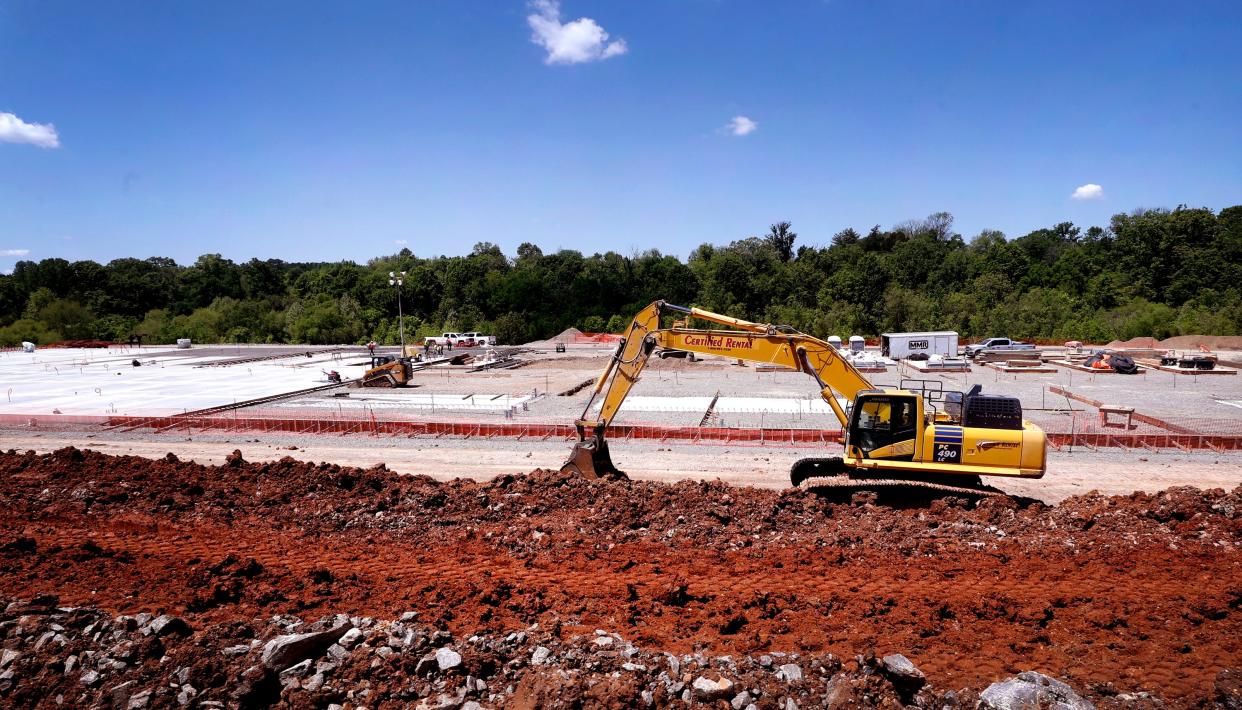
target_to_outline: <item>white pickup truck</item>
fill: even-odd
[[[462,334],[462,336],[468,339],[472,338],[477,346],[483,347],[494,346],[496,345],[496,337],[491,335],[487,335],[476,332],[467,332]]]
[[[967,358],[974,358],[981,352],[986,351],[1034,350],[1037,347],[1033,344],[1024,343],[1005,338],[996,337],[986,339],[978,343],[965,346],[965,354]]]
[[[427,336],[424,341],[425,345],[435,346],[458,347],[475,347],[476,341],[468,333],[446,332],[439,336]]]

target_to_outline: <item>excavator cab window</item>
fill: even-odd
[[[861,395],[854,405],[849,432],[849,445],[860,449],[864,457],[887,458],[911,459],[914,453],[913,444],[916,433],[917,421],[916,414],[917,398],[891,395]],[[909,442],[910,446],[898,446]]]

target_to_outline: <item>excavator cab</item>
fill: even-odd
[[[912,460],[915,453],[915,443],[921,423],[921,398],[914,394],[881,392],[877,393],[860,393],[852,408],[849,427],[847,431],[846,446],[855,448],[858,458],[900,460]]]

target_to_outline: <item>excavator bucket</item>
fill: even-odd
[[[628,480],[628,476],[616,468],[611,459],[607,443],[599,432],[590,437],[584,436],[582,428],[579,426],[579,440],[571,451],[570,455],[561,468],[562,473],[578,475],[589,480]]]

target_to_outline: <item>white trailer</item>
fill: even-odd
[[[935,332],[887,333],[881,335],[881,354],[892,359],[903,359],[913,354],[938,355],[953,357],[958,355],[958,333],[951,331],[939,331]]]

